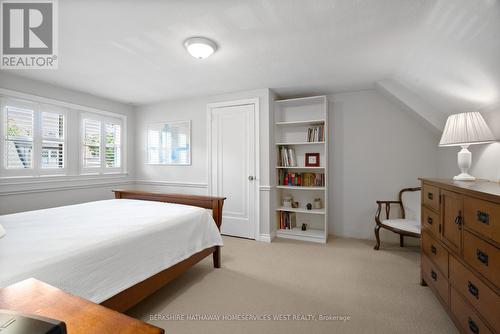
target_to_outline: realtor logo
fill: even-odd
[[[1,29],[1,44],[2,48],[1,53],[1,69],[56,69],[58,64],[57,47],[57,0],[33,0],[29,1],[11,0],[1,0],[1,16],[2,20]]]

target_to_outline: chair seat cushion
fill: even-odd
[[[400,230],[413,233],[420,234],[421,232],[421,226],[419,221],[408,219],[390,219],[388,220],[384,220],[383,219],[382,224]]]

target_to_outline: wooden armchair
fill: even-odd
[[[404,247],[404,236],[420,238],[421,234],[421,225],[420,220],[421,214],[420,203],[421,187],[409,188],[402,189],[399,193],[399,200],[395,201],[377,201],[378,209],[375,216],[375,230],[376,244],[374,247],[375,250],[379,250],[380,242],[379,232],[380,228],[384,228],[400,235],[400,247]],[[396,205],[400,206],[401,218],[390,218],[391,205]],[[385,218],[381,217],[383,205],[384,206]]]

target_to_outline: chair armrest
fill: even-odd
[[[400,201],[379,201],[381,200],[377,201],[376,202],[378,206],[378,208],[375,217],[376,224],[379,225],[381,224],[380,216],[382,211],[382,206],[385,205],[385,209],[386,219],[389,219],[390,215],[391,206],[392,204],[396,204],[400,205],[401,208],[402,206],[402,202]]]
[[[375,202],[380,205],[383,204],[401,204],[401,201],[382,201],[379,200]]]

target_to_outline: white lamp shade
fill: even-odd
[[[481,114],[478,112],[469,112],[465,113],[455,114],[448,117],[439,145],[440,146],[468,146],[474,144],[481,144],[494,142],[496,140]]]

